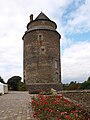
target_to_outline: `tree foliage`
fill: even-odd
[[[80,87],[80,89],[90,89],[90,76],[87,81],[83,82]]]
[[[5,84],[5,82],[1,76],[0,77],[0,82]]]
[[[24,83],[22,81],[19,85],[18,90],[21,91],[25,91],[26,89],[26,87]]]
[[[10,80],[9,78],[7,82],[9,87],[9,90],[16,90],[16,92],[19,88],[19,86],[21,82],[21,77],[19,76],[14,76],[10,78]]]
[[[76,81],[74,82],[75,81],[71,81],[70,84],[63,84],[63,89],[66,90],[75,90],[79,89],[80,85],[80,83],[76,83]]]
[[[82,83],[78,83],[75,81],[76,82],[72,81],[71,80],[70,84],[63,84],[63,90],[74,90],[83,89],[81,90],[86,89],[90,89],[90,77],[88,77],[88,79]]]

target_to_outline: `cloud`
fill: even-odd
[[[85,41],[87,42],[78,42],[74,44],[73,44],[68,48],[65,49],[63,53],[62,57],[61,61],[62,59],[62,76],[63,82],[66,82],[73,81],[73,80],[81,82],[82,81],[87,80],[87,79],[90,75],[90,61],[89,63],[90,59],[90,51],[89,53],[90,49],[90,41]]]
[[[20,43],[18,42],[15,43],[14,41],[12,44],[5,44],[5,42],[4,40],[4,44],[0,44],[0,59],[1,57],[0,62],[0,74],[5,80],[6,81],[13,75],[20,75],[22,78],[22,71],[23,67],[22,69],[23,60],[22,62],[23,55],[22,50],[23,52],[22,48],[22,44],[21,43],[17,45],[16,43]]]
[[[71,34],[76,32],[76,33],[80,32],[81,33],[90,31],[90,21],[89,23],[90,17],[90,13],[89,15],[90,9],[90,0],[85,0],[85,4],[84,2],[81,6],[80,4],[77,9],[71,12],[71,14],[69,14],[69,19],[67,20],[67,24],[66,28],[67,26],[66,31],[68,29],[67,33],[70,33],[71,31]]]

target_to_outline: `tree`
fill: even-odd
[[[21,91],[25,91],[26,89],[26,87],[24,83],[22,81],[19,85],[19,86],[18,90]]]
[[[90,89],[90,76],[87,81],[83,82],[80,87],[80,89]]]
[[[21,80],[22,78],[19,76],[15,76],[11,77],[10,79],[8,79],[7,83],[9,87],[9,90],[16,90],[16,92],[19,88],[19,84],[20,86]]]
[[[72,81],[71,80],[70,84],[63,84],[63,89],[66,90],[76,90],[80,88],[80,83],[78,83],[75,81],[76,82]]]
[[[0,82],[5,84],[5,83],[2,77],[0,75]]]
[[[71,80],[70,84],[63,84],[63,90],[76,90],[83,89],[81,90],[86,89],[90,89],[90,75],[87,80],[82,83],[78,83],[75,81],[76,82],[72,81]]]
[[[89,81],[90,83],[90,78],[89,76],[87,81]]]

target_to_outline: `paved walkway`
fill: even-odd
[[[29,92],[19,92],[13,91],[15,92],[10,92],[7,94],[0,96],[0,120],[34,120],[33,117],[33,116],[30,104],[31,98],[31,96],[27,93]]]

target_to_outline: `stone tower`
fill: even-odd
[[[57,26],[55,22],[51,21],[42,11],[36,18],[37,19],[33,20],[33,16],[31,13],[30,17],[30,21],[27,25],[27,30],[24,35],[23,37],[24,53],[24,71],[23,69],[24,75],[24,80],[28,90],[31,91],[49,90],[49,89],[53,88],[57,90],[60,90],[61,88],[61,73],[60,56],[60,40],[61,36],[56,30]]]

